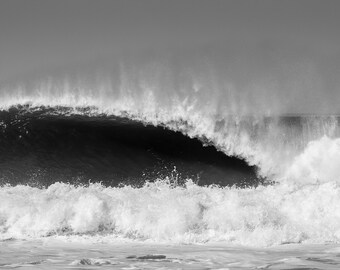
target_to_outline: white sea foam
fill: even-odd
[[[332,139],[326,136],[318,140],[309,142],[306,148],[301,154],[295,157],[291,165],[286,172],[285,179],[298,179],[299,183],[321,182],[340,181],[340,138]]]
[[[313,243],[340,242],[340,185],[334,182],[301,186],[286,184],[246,189],[211,187],[200,187],[188,181],[185,187],[175,187],[164,181],[158,181],[138,189],[127,186],[120,188],[106,188],[98,184],[94,184],[87,187],[77,187],[66,184],[57,183],[44,190],[26,186],[4,187],[0,188],[0,235],[1,239],[16,238],[32,238],[56,235],[62,237],[78,237],[93,241],[113,241],[117,238],[132,239],[143,241],[174,243],[221,242],[258,246],[306,242]]]

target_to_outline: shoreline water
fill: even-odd
[[[340,262],[340,244],[291,244],[262,248],[251,248],[242,246],[228,245],[222,243],[208,244],[160,244],[136,242],[98,243],[88,243],[79,240],[71,242],[54,238],[43,238],[45,239],[27,241],[15,240],[0,242],[1,255],[0,260],[0,269],[8,269],[12,268],[27,269],[95,269],[99,268],[118,269],[236,269],[338,269]]]

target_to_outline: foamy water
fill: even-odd
[[[202,0],[170,1],[78,0],[36,1],[0,0],[0,269],[246,269],[339,269],[340,261],[340,65],[339,4],[334,1],[301,0],[297,1],[206,1]]]
[[[287,184],[245,189],[210,187],[200,187],[189,181],[185,187],[174,187],[163,181],[148,184],[141,188],[124,187],[120,188],[106,188],[97,183],[86,187],[76,187],[67,184],[57,183],[45,189],[33,188],[26,186],[2,187],[0,192],[1,202],[0,210],[1,220],[1,239],[31,239],[49,236],[73,237],[83,237],[89,241],[115,242],[116,237],[156,243],[195,243],[218,242],[238,244],[250,246],[268,246],[289,243],[337,243],[340,238],[340,188],[338,183],[332,182],[300,186]]]
[[[162,99],[158,90],[152,91],[149,85],[138,93],[120,92],[109,102],[110,93],[98,91],[99,95],[77,88],[53,88],[45,92],[40,89],[15,91],[10,95],[5,93],[0,105],[5,111],[25,105],[18,111],[22,114],[51,107],[55,117],[81,115],[92,117],[120,116],[180,132],[189,137],[201,139],[202,143],[212,145],[227,156],[235,156],[257,167],[259,177],[265,178],[268,184],[241,188],[197,185],[194,180],[187,179],[184,185],[179,185],[171,178],[162,177],[139,188],[127,185],[118,187],[103,186],[99,182],[86,185],[72,185],[67,178],[46,187],[35,187],[27,185],[3,185],[0,189],[0,237],[3,250],[12,250],[2,262],[3,267],[28,267],[38,264],[42,267],[77,267],[84,265],[116,267],[156,268],[161,266],[170,268],[177,267],[199,269],[203,266],[215,268],[247,269],[251,268],[292,269],[297,267],[331,269],[339,263],[336,256],[340,235],[340,162],[339,121],[337,115],[301,115],[297,116],[238,113],[232,113],[223,107],[204,104],[205,96],[187,96],[177,93],[167,99]],[[30,257],[21,256],[20,262],[12,256],[20,251],[36,247],[40,243],[52,240],[61,241],[60,245],[52,244],[51,250],[67,250],[55,260],[41,248]],[[137,259],[141,257],[160,253],[168,259]],[[123,243],[116,256],[108,255],[108,250],[117,248],[117,243]],[[324,252],[329,244],[333,245],[329,254]],[[81,252],[72,247],[77,244],[83,248]],[[98,253],[90,251],[95,245],[99,249]],[[1,122],[6,133],[6,122]],[[137,243],[140,249],[133,249]]]

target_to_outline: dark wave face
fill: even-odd
[[[189,177],[201,185],[216,184],[225,186],[236,185],[240,186],[257,184],[260,180],[256,177],[255,167],[248,166],[244,161],[234,157],[229,157],[218,151],[212,146],[203,146],[202,142],[197,139],[192,139],[178,132],[171,131],[162,127],[157,127],[125,118],[103,115],[91,116],[84,114],[67,114],[67,108],[48,109],[42,108],[32,110],[22,107],[0,112],[0,177],[2,184],[26,184],[42,186],[47,186],[58,181],[75,184],[93,182],[101,182],[107,186],[116,186],[120,184],[130,184],[138,186],[155,179],[169,177],[173,180],[182,181]]]

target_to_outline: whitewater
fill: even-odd
[[[248,101],[242,105],[243,100],[235,97],[236,107],[221,103],[218,91],[209,100],[203,86],[195,84],[188,90],[166,92],[160,85],[139,81],[138,91],[133,90],[136,85],[130,85],[122,79],[120,89],[115,89],[108,81],[95,90],[78,82],[58,83],[51,81],[28,87],[22,86],[2,91],[0,100],[2,143],[11,138],[13,144],[1,145],[1,159],[5,166],[15,166],[15,170],[1,179],[0,198],[0,234],[2,254],[0,261],[1,267],[29,267],[75,268],[86,265],[102,267],[169,268],[201,269],[203,265],[208,268],[247,269],[251,268],[294,269],[299,266],[321,269],[337,269],[340,234],[340,156],[339,117],[334,114],[285,114],[278,111],[261,111],[257,105],[247,107]],[[255,170],[256,176],[253,182],[243,185],[233,182],[203,184],[193,177],[181,177],[176,171],[176,166],[156,177],[144,177],[142,181],[118,182],[114,184],[84,178],[78,181],[67,177],[45,182],[39,171],[30,175],[31,179],[14,181],[14,176],[27,165],[26,160],[19,164],[9,155],[15,144],[26,146],[34,138],[34,144],[52,139],[59,145],[58,134],[48,137],[59,120],[66,121],[84,121],[83,131],[94,127],[90,123],[101,123],[105,119],[105,126],[114,125],[118,119],[126,119],[134,125],[141,124],[137,133],[147,127],[159,127],[198,141],[205,147],[212,147],[218,152],[246,163]],[[45,129],[33,134],[36,119],[47,122]],[[23,256],[19,263],[13,255],[31,248],[35,251]],[[54,163],[60,165],[62,171],[72,169],[76,164]],[[99,153],[95,158],[100,163],[105,163],[106,156]],[[81,139],[81,134],[76,133],[73,142]],[[58,253],[54,259],[49,256],[51,252]],[[62,155],[54,157],[62,162]],[[223,174],[224,179],[233,175]],[[106,166],[118,166],[109,162]],[[129,155],[138,155],[133,150]],[[58,254],[59,249],[67,250]]]

